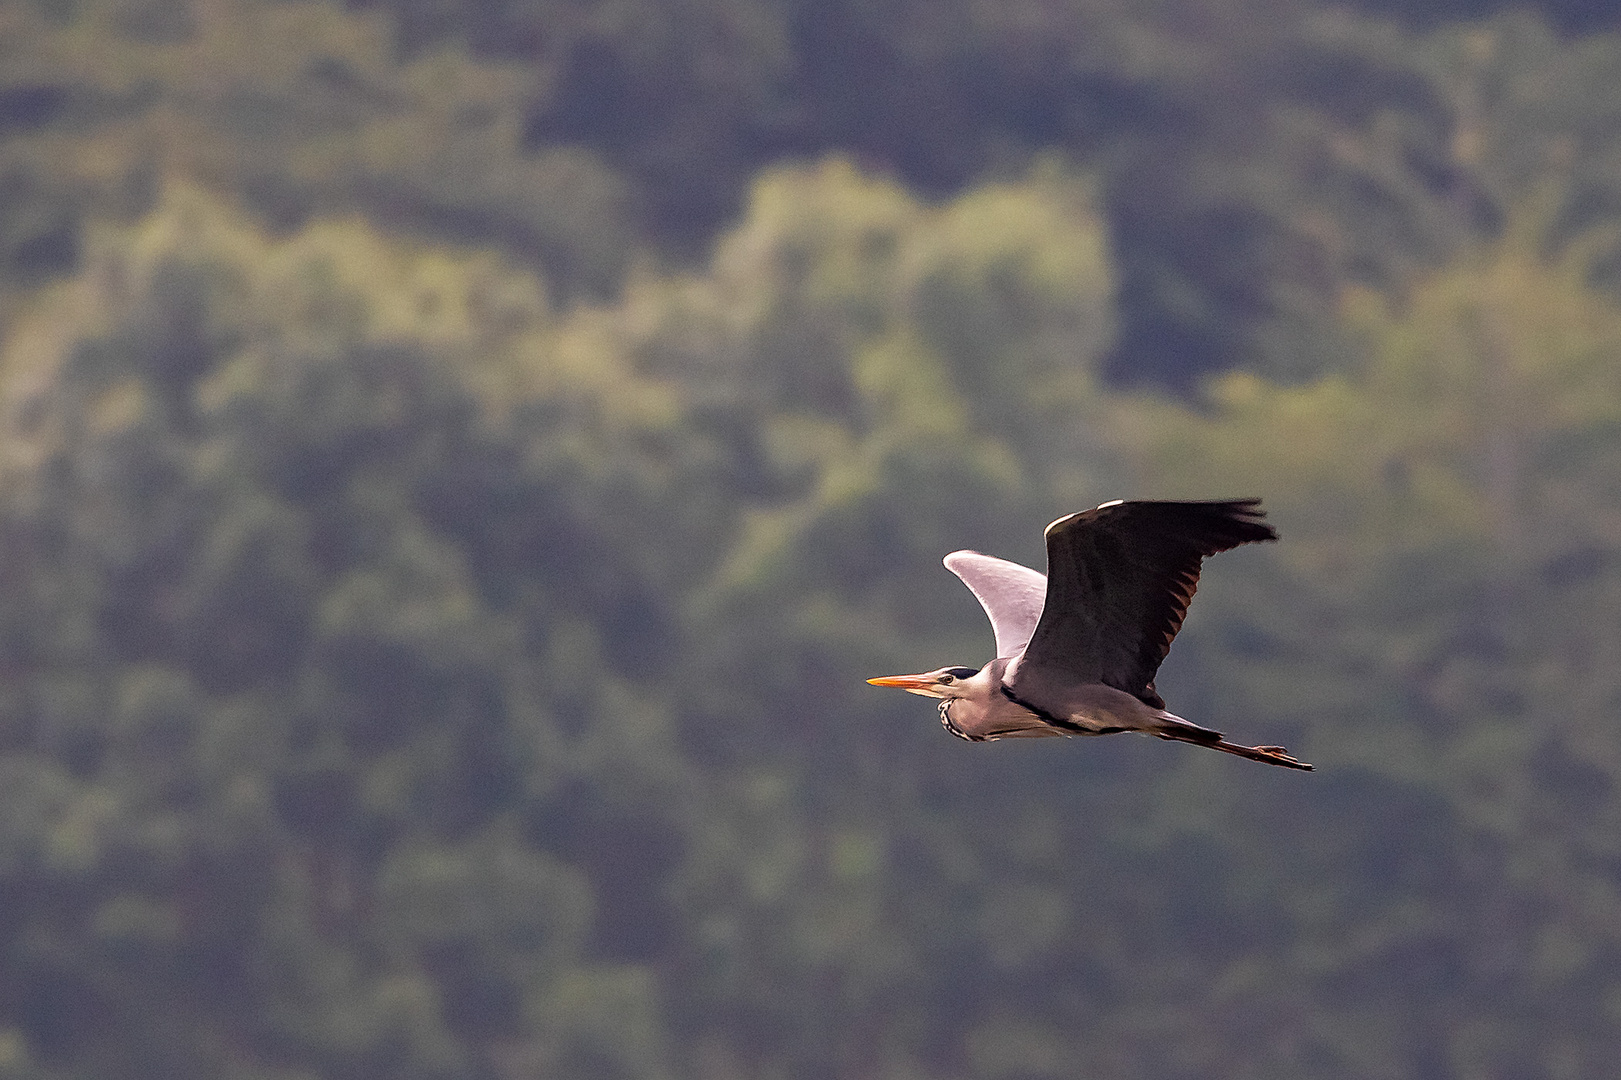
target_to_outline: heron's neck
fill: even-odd
[[[954,736],[969,741],[979,741],[958,727],[953,721],[951,715],[952,706],[959,703],[962,699],[950,698],[944,698],[939,703],[938,710],[941,723],[945,730]]]

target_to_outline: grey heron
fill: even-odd
[[[868,682],[938,699],[941,722],[951,734],[974,742],[1016,737],[1095,735],[1134,731],[1202,746],[1262,762],[1302,770],[1313,769],[1276,746],[1244,746],[1226,741],[1222,734],[1169,713],[1153,683],[1196,590],[1203,558],[1247,543],[1277,540],[1256,499],[1203,502],[1115,501],[1057,519],[1045,528],[1048,574],[973,551],[952,552],[943,563],[971,589],[992,622],[997,657],[981,668],[947,667],[920,674],[873,678]]]

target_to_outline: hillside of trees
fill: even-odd
[[[1060,1080],[1582,1080],[1612,1076],[1621,1032],[1621,20],[1596,2],[1319,5],[1305,0],[804,2],[603,0],[0,0],[0,1080]],[[989,628],[939,557],[964,546],[1042,566],[1041,526],[1104,499],[1262,496],[1283,541],[1214,559],[1158,686],[1179,715],[1316,763],[1303,775],[1145,738],[958,742],[924,703],[863,679],[990,658]]]

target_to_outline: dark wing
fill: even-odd
[[[1029,641],[1041,615],[1047,587],[1046,577],[1031,568],[976,552],[964,550],[951,553],[944,558],[944,565],[963,581],[979,601],[991,622],[996,641],[996,657],[1015,656]]]
[[[1048,583],[1043,613],[1019,666],[1021,673],[1045,683],[1099,682],[1131,694],[1159,709],[1165,707],[1151,683],[1179,629],[1197,586],[1202,558],[1251,542],[1277,540],[1277,533],[1264,521],[1259,499],[1214,502],[1115,502],[1059,519],[1047,527]]]

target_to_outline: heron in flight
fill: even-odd
[[[1203,558],[1247,543],[1277,540],[1256,499],[1204,502],[1114,501],[1055,520],[1045,530],[1049,574],[966,549],[945,556],[944,564],[972,590],[992,622],[997,657],[982,668],[948,667],[925,673],[869,679],[872,685],[897,687],[938,700],[941,722],[951,734],[974,742],[1016,737],[1099,735],[1133,731],[1203,746],[1257,761],[1302,770],[1313,769],[1276,746],[1244,746],[1226,741],[1222,734],[1169,713],[1153,682],[1195,594]]]

